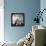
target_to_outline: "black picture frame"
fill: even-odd
[[[25,24],[25,18],[24,13],[11,13],[11,26],[24,26]]]

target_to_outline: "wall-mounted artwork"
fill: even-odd
[[[11,26],[24,26],[25,22],[25,20],[24,13],[11,13]]]

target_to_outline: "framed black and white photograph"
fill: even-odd
[[[24,26],[25,22],[25,20],[24,13],[11,13],[11,26]]]

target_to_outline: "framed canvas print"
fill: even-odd
[[[11,26],[24,26],[25,20],[24,13],[11,13]]]

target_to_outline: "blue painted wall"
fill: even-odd
[[[42,18],[43,16],[43,23],[41,20],[40,25],[41,25],[46,27],[46,10],[43,12]],[[40,3],[40,10],[43,11],[41,10],[46,9],[46,4],[46,0],[41,0]]]
[[[40,8],[40,0],[4,0],[4,34],[5,38],[4,36],[5,40],[10,41],[17,41],[21,38],[25,36],[28,32],[32,30],[32,25],[36,23],[33,22],[34,17],[38,16],[36,14],[37,10],[38,12]],[[14,13],[22,13],[20,12],[25,13],[25,26],[23,27],[11,27],[11,15],[12,11]]]

